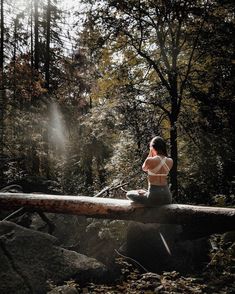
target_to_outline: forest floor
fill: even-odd
[[[102,293],[111,294],[117,294],[121,293],[128,294],[155,294],[153,293],[166,294],[188,293],[195,294],[201,293],[222,294],[230,294],[235,293],[235,275],[230,273],[222,273],[217,276],[211,276],[210,273],[204,273],[200,275],[196,275],[185,277],[174,271],[172,272],[165,272],[161,275],[150,273],[141,274],[136,270],[130,271],[127,277],[121,281],[111,285],[90,283],[81,287],[80,285],[73,281],[68,281],[66,284],[66,290],[71,289],[77,290],[73,293],[90,294]],[[53,293],[66,293],[59,286],[57,291],[53,291]]]
[[[92,294],[100,293],[111,294],[117,294],[121,293],[128,294],[151,294],[155,293],[164,294],[190,293],[195,294],[201,293],[222,294],[229,294],[235,293],[235,243],[227,245],[222,242],[220,242],[218,247],[211,252],[209,263],[204,266],[203,270],[189,275],[182,275],[176,271],[168,272],[164,272],[161,274],[152,273],[150,272],[142,273],[132,264],[131,264],[121,257],[116,259],[116,261],[120,266],[121,275],[115,283],[111,284],[101,284],[89,283],[85,285],[80,285],[74,281],[68,281],[63,287],[68,290],[75,290],[71,293]],[[58,287],[47,293],[53,294],[58,293],[69,293],[71,292],[63,292],[61,288]]]

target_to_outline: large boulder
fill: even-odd
[[[62,247],[68,249],[81,253],[94,258],[104,264],[112,270],[114,266],[116,255],[115,249],[119,248],[125,240],[127,227],[128,222],[119,220],[103,220],[88,218],[81,216],[70,215],[62,214],[46,213],[46,215],[55,226],[52,234],[59,240]],[[48,232],[48,227],[38,214],[34,214],[32,221],[31,228],[38,230],[43,230],[44,232]]]
[[[182,228],[178,225],[145,224],[136,222],[130,222],[127,232],[126,244],[122,248],[122,253],[137,261],[148,270],[154,272],[171,271],[175,270],[185,274],[200,268],[208,257],[210,246],[207,238],[203,238],[191,240],[185,240],[181,239]]]
[[[80,252],[80,244],[84,237],[84,232],[86,231],[87,221],[86,217],[66,214],[44,213],[48,220],[54,225],[54,229],[52,235],[56,237],[59,241],[62,247],[68,249],[72,249],[76,251]],[[32,229],[43,232],[48,233],[49,229],[48,226],[42,218],[35,212],[32,217],[32,221],[30,227]]]
[[[91,280],[95,281],[103,280],[107,272],[106,267],[95,259],[86,256],[73,251],[67,250],[60,247],[56,238],[47,234],[22,227],[10,222],[1,221],[0,224],[0,286],[0,293],[20,293],[47,293],[47,283],[52,282],[55,284],[60,284],[67,280],[73,279],[79,283],[83,283]]]

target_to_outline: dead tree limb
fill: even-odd
[[[106,187],[99,192],[92,197],[99,197],[105,193],[108,193],[114,190],[121,188],[129,183],[130,182],[126,182],[124,183],[120,183],[114,186],[112,185]]]

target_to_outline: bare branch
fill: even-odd
[[[99,192],[95,195],[92,197],[99,197],[105,193],[108,192],[121,188],[129,183],[130,182],[126,182],[124,183],[120,183],[114,186],[112,185],[106,187]]]
[[[206,19],[206,13],[205,13],[199,29],[196,37],[194,41],[193,47],[191,52],[187,67],[187,69],[184,80],[183,81],[180,88],[180,95],[179,108],[180,106],[182,97],[185,86],[189,75],[191,70],[192,64],[192,62],[196,48],[198,44],[199,37],[201,33],[202,29]]]
[[[137,101],[140,103],[151,105],[156,106],[154,107],[158,107],[165,112],[170,119],[171,115],[171,114],[169,110],[168,110],[163,106],[159,103],[146,101],[136,100]]]

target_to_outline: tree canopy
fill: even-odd
[[[231,200],[234,187],[234,151],[235,147],[234,124],[233,68],[234,62],[234,41],[232,37],[234,29],[233,1],[183,1],[179,0],[173,1],[136,1],[85,1],[66,10],[66,1],[23,1],[22,6],[1,0],[1,89],[0,94],[1,186],[16,182],[40,180],[56,192],[75,194],[94,194],[106,186],[114,187],[125,182],[127,188],[139,188],[145,186],[145,176],[141,171],[141,165],[147,151],[149,139],[160,134],[167,142],[174,166],[169,179],[175,202],[209,203],[218,199],[218,195],[226,195],[224,200]]]

